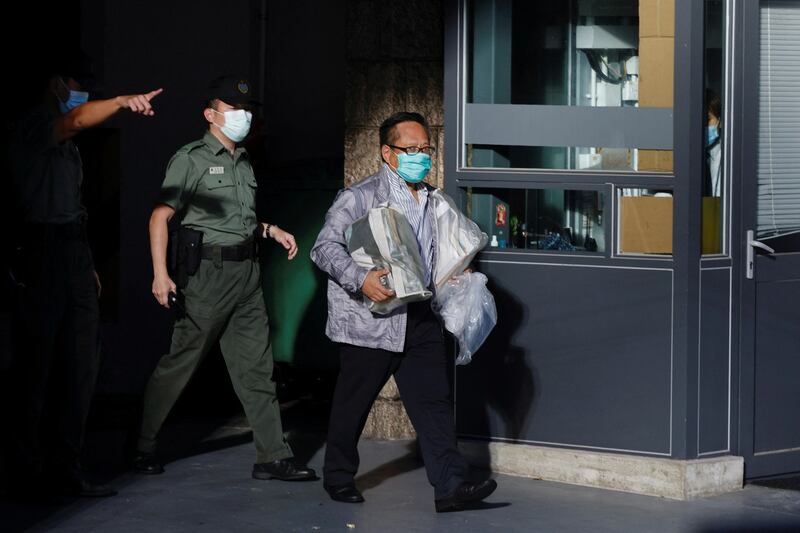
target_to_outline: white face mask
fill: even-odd
[[[243,140],[249,132],[252,118],[252,113],[239,109],[226,111],[222,113],[212,109],[213,112],[223,115],[225,122],[223,126],[219,126],[222,133],[232,141],[237,143]]]

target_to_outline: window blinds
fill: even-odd
[[[760,72],[759,105],[757,233],[760,238],[777,237],[800,231],[800,0],[762,0],[760,11]]]

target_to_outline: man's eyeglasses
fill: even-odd
[[[400,150],[404,152],[409,155],[415,155],[421,152],[427,155],[432,156],[436,153],[436,148],[432,146],[427,146],[421,147],[413,146],[403,147],[392,145],[388,145],[390,148]]]

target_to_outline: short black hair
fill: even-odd
[[[400,123],[409,121],[418,123],[423,127],[430,140],[430,129],[426,120],[421,114],[414,112],[406,112],[405,111],[395,113],[383,121],[379,129],[380,146],[394,144],[396,138],[395,131],[395,126]]]
[[[720,121],[722,117],[722,104],[721,99],[717,93],[710,89],[706,89],[706,101],[707,111],[714,115]]]

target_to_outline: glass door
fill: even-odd
[[[742,238],[739,243],[742,261],[741,375],[742,397],[741,451],[745,458],[746,477],[751,478],[800,471],[800,425],[796,422],[800,407],[800,246],[800,95],[800,0],[763,0],[741,3],[744,17],[744,104],[752,110],[743,114],[742,199]]]

